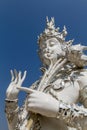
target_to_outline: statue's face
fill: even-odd
[[[47,60],[56,60],[62,56],[64,52],[63,53],[62,47],[58,40],[56,38],[53,38],[49,39],[45,41],[43,41],[43,42],[40,46],[41,54],[43,58],[43,60],[44,58],[47,63]]]

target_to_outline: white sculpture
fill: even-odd
[[[49,22],[48,17],[47,20],[47,26],[45,30],[40,36],[38,39],[39,49],[39,53],[42,63],[43,61],[43,66],[41,69],[43,74],[41,79],[40,79],[33,84],[30,88],[22,87],[22,84],[25,79],[26,75],[26,70],[22,78],[21,72],[17,72],[16,70],[13,71],[11,70],[12,79],[10,84],[7,89],[6,94],[5,106],[6,116],[7,117],[9,130],[87,130],[87,97],[87,70],[83,68],[87,65],[87,56],[82,51],[87,50],[87,46],[81,46],[80,44],[76,45],[72,45],[73,40],[65,41],[65,38],[67,34],[66,27],[64,26],[63,32],[59,32],[59,28],[55,28],[54,19],[53,17]],[[22,108],[18,108],[18,94],[21,90],[27,92],[28,94],[25,100],[25,102]]]

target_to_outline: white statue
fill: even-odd
[[[38,40],[39,48],[39,52],[40,58],[43,64],[43,66],[41,69],[43,74],[41,78],[33,84],[30,88],[22,87],[22,84],[25,79],[26,75],[26,71],[25,70],[23,77],[21,73],[16,71],[17,70],[11,71],[12,79],[10,84],[7,89],[6,94],[5,110],[8,123],[9,130],[87,130],[87,76],[87,70],[83,68],[87,65],[87,56],[82,51],[87,50],[87,46],[81,46],[80,44],[74,45],[72,45],[73,40],[65,41],[65,38],[67,34],[66,27],[64,26],[63,32],[59,32],[59,28],[55,28],[54,19],[53,17],[49,22],[48,17],[47,20],[47,26],[45,30],[40,36]],[[18,108],[18,94],[21,90],[27,92],[27,96],[24,103],[22,108]]]

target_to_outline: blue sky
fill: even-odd
[[[41,64],[37,53],[38,48],[37,41],[37,36],[44,30],[46,23],[46,16],[55,18],[55,24],[60,27],[60,30],[62,30],[64,25],[66,25],[68,33],[67,39],[75,39],[74,43],[82,43],[83,45],[87,45],[87,0],[35,0],[0,0],[0,130],[8,130],[7,125],[7,124],[4,112],[4,102],[6,89],[10,82],[10,69],[14,69],[21,70],[23,73],[25,69],[26,70],[28,71],[27,76],[23,85],[24,86],[30,86],[33,82],[39,78],[41,74],[39,69]],[[19,99],[23,101],[25,93],[21,92],[20,96],[19,94]]]

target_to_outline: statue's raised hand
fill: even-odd
[[[22,84],[25,79],[26,75],[26,71],[24,71],[23,77],[21,71],[17,72],[16,70],[12,71],[14,70],[9,71],[11,72],[11,82],[8,87],[6,93],[6,98],[11,100],[16,99],[17,99],[18,94],[20,90],[18,89],[17,88],[17,87],[21,87]]]

